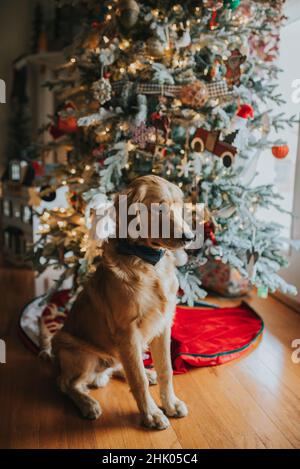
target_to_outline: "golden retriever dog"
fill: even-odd
[[[166,238],[161,236],[152,237],[149,228],[146,237],[120,239],[117,234],[115,238],[110,238],[104,245],[100,264],[75,301],[63,328],[54,337],[52,343],[54,355],[59,363],[60,373],[58,381],[61,390],[71,398],[86,418],[95,419],[102,415],[99,402],[88,394],[88,388],[104,386],[113,372],[124,373],[137,404],[143,425],[156,429],[166,429],[169,425],[168,417],[185,417],[188,412],[186,405],[175,394],[172,381],[172,369],[170,353],[170,336],[178,288],[173,251],[183,247],[193,239],[194,235],[182,218],[172,209],[173,205],[182,207],[183,201],[182,191],[176,186],[160,177],[150,175],[136,178],[122,194],[126,196],[129,204],[143,203],[150,211],[151,203],[162,204],[169,209],[170,229],[170,236]],[[149,385],[155,381],[155,372],[144,369],[143,361],[143,351],[150,348],[157,375],[163,412],[156,404],[149,391]],[[115,203],[117,214],[120,209],[118,199]],[[180,237],[175,235],[181,228]],[[120,227],[117,221],[117,233]],[[128,217],[128,225],[132,218]]]

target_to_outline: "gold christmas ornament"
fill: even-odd
[[[138,4],[135,0],[120,0],[119,3],[119,13],[120,21],[123,27],[127,29],[132,29],[130,28],[134,27],[137,22],[140,10],[140,8]]]
[[[163,57],[165,53],[165,49],[164,45],[160,42],[160,40],[154,37],[152,37],[147,40],[146,45],[146,54],[154,58],[161,58]]]
[[[180,99],[183,105],[189,106],[193,108],[199,108],[203,107],[209,98],[209,94],[207,86],[204,83],[197,80],[193,83],[182,87],[180,93]]]

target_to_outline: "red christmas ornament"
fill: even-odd
[[[287,145],[282,145],[280,146],[273,146],[272,149],[272,153],[275,158],[279,159],[283,159],[288,155],[289,151],[289,146]]]
[[[151,120],[153,121],[160,120],[161,118],[161,114],[157,112],[153,112],[151,115]]]
[[[254,117],[254,111],[253,107],[249,104],[242,104],[239,108],[237,112],[237,116],[242,118],[245,119],[249,119],[249,118],[253,119]]]
[[[59,131],[69,134],[70,133],[75,133],[78,129],[77,119],[75,115],[75,109],[76,109],[73,103],[69,102],[64,106],[64,109],[59,113],[57,127]]]
[[[72,117],[63,118],[59,117],[58,120],[58,130],[62,132],[63,133],[75,133],[78,129],[77,120],[76,118],[71,116]]]
[[[93,21],[91,24],[92,28],[96,30],[100,30],[102,27],[102,23],[99,21]]]
[[[204,240],[210,239],[212,241],[213,245],[217,245],[217,241],[214,233],[215,229],[213,223],[209,221],[208,221],[204,223]]]

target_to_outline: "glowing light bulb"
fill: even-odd
[[[121,50],[125,50],[126,49],[130,46],[130,42],[126,39],[125,39],[120,43],[119,47]]]

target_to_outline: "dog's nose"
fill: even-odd
[[[182,236],[182,240],[188,242],[195,240],[195,234],[191,231],[187,232],[184,232]]]

